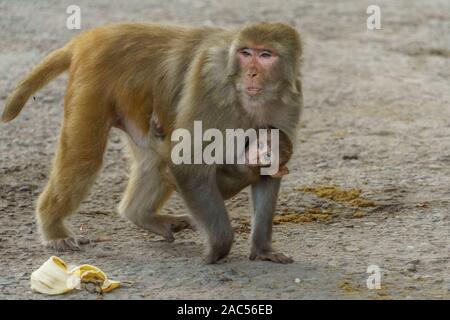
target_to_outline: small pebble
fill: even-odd
[[[407,271],[412,272],[417,272],[417,267],[416,267],[417,265],[416,264],[408,263],[405,268]]]
[[[367,226],[377,226],[377,223],[373,222],[365,222],[364,224]]]
[[[25,185],[19,188],[19,192],[26,192],[30,191],[30,187],[31,186]]]
[[[355,246],[347,246],[343,248],[345,249],[345,250],[349,252],[355,252],[360,250],[361,249]]]
[[[288,287],[283,291],[288,292],[292,292],[296,291],[296,290],[295,286],[290,286]]]
[[[357,160],[359,159],[358,155],[354,154],[352,155],[345,155],[341,158],[344,160]]]

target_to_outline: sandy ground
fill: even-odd
[[[419,1],[375,1],[382,9],[382,30],[369,31],[366,27],[366,9],[369,2],[361,1],[263,1],[121,1],[58,1],[14,1],[0,0],[0,102],[1,106],[19,79],[51,50],[59,47],[79,32],[65,29],[67,5],[76,3],[82,8],[82,30],[101,24],[128,21],[174,23],[231,27],[250,21],[281,21],[293,24],[302,32],[305,46],[303,77],[305,104],[301,128],[298,133],[299,149],[290,166],[291,172],[284,181],[277,212],[302,221],[279,223],[274,228],[275,246],[294,258],[296,263],[288,265],[249,261],[248,220],[250,210],[247,190],[227,202],[237,233],[233,251],[223,263],[211,266],[202,264],[202,236],[197,232],[183,231],[171,245],[118,217],[116,208],[127,181],[126,149],[117,130],[112,132],[103,170],[89,197],[69,222],[77,232],[94,240],[82,252],[59,255],[72,264],[90,263],[99,266],[112,278],[124,281],[123,287],[105,295],[105,299],[205,298],[370,299],[450,299],[449,222],[450,146],[450,4],[447,0]],[[54,253],[40,246],[34,218],[34,203],[46,182],[60,127],[66,77],[62,76],[38,93],[14,122],[0,127],[0,299],[44,299],[48,297],[30,291],[29,275]],[[369,290],[366,285],[367,269],[372,264],[381,268],[381,290]],[[165,207],[164,213],[184,213],[187,209],[176,195]],[[359,189],[366,202],[351,201],[338,195],[352,188]],[[96,295],[84,291],[56,297],[66,299],[97,299]],[[335,186],[334,193],[326,199],[319,186]]]

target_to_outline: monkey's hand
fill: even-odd
[[[283,166],[279,168],[278,172],[271,176],[275,178],[280,178],[284,176],[285,175],[289,174],[289,169],[285,166]]]
[[[257,183],[253,184],[251,189],[254,208],[254,215],[252,220],[251,245],[250,260],[259,260],[270,261],[283,264],[292,263],[293,259],[283,254],[273,250],[271,243],[272,239],[272,223],[281,182],[281,179],[275,179],[269,176],[263,176]]]

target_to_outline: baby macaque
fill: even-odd
[[[267,139],[261,139],[259,137],[249,145],[246,149],[245,157],[247,166],[254,168],[258,168],[268,166],[273,159],[272,145],[271,140],[272,136],[269,128],[267,134]],[[293,152],[293,148],[292,144],[285,134],[280,131],[279,148],[278,152],[279,160],[279,171],[271,176],[279,178],[289,173],[286,163],[288,162],[291,157]],[[264,157],[263,161],[261,161],[260,157]],[[251,150],[257,151],[252,153]]]

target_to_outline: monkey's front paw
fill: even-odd
[[[234,233],[231,231],[228,235],[210,246],[209,250],[206,256],[205,255],[204,262],[207,264],[214,264],[228,255],[231,249],[234,237]]]
[[[90,243],[89,239],[82,237],[78,238],[72,237],[68,237],[63,239],[48,240],[44,242],[45,247],[46,247],[55,251],[63,252],[66,251],[77,251],[81,250],[80,246],[86,244]]]
[[[290,257],[289,257],[282,253],[270,251],[268,252],[264,252],[258,253],[254,252],[249,256],[250,260],[273,261],[271,262],[286,264],[292,263],[295,261]]]
[[[228,250],[224,250],[210,251],[209,252],[204,258],[205,265],[206,264],[216,264],[220,260],[224,258],[228,255],[229,251],[229,248]]]

